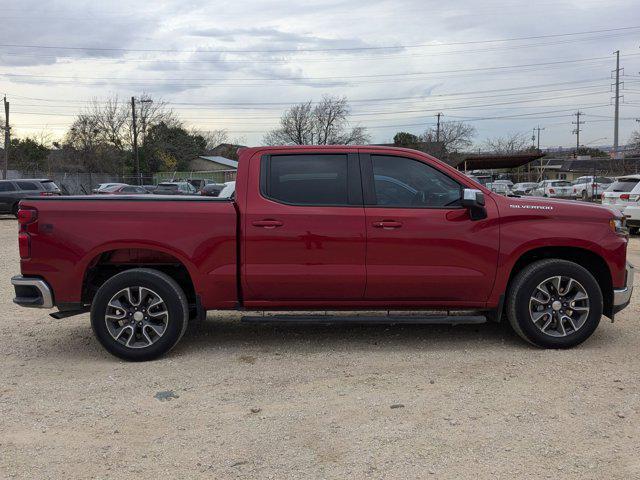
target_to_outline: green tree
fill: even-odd
[[[412,148],[416,148],[416,147],[420,141],[419,137],[413,134],[406,132],[399,132],[395,134],[394,139],[394,145],[400,147]]]
[[[179,126],[171,126],[162,122],[148,129],[144,144],[140,151],[141,170],[146,173],[154,173],[172,167],[179,171],[188,169],[190,161],[203,154],[206,148],[206,140],[200,135],[191,133]]]
[[[46,170],[46,162],[49,152],[49,148],[35,140],[28,137],[24,139],[15,138],[11,140],[10,168],[30,172],[41,171]]]

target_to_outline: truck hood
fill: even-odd
[[[622,218],[621,213],[616,209],[605,206],[574,200],[554,199],[535,197],[506,197],[498,195],[493,195],[500,208],[501,213],[523,213],[532,214],[536,212],[547,217],[552,216],[572,216],[576,221],[582,217],[586,220],[591,220],[600,218],[604,220],[608,220],[612,218]]]

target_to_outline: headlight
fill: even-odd
[[[612,220],[611,218],[609,224],[612,231],[617,234],[622,235],[628,235],[628,232],[622,219],[613,218]]]

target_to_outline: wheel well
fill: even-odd
[[[587,269],[594,277],[600,286],[602,291],[603,299],[603,313],[610,318],[613,313],[612,309],[613,297],[613,285],[610,271],[604,259],[598,255],[588,250],[572,247],[542,247],[524,253],[516,262],[510,274],[508,285],[510,285],[512,280],[518,272],[528,265],[539,260],[551,258],[555,258],[574,262]]]
[[[82,303],[90,304],[97,291],[103,283],[116,274],[129,269],[138,268],[151,268],[161,271],[170,276],[179,284],[184,291],[190,305],[196,305],[196,295],[193,282],[187,269],[181,261],[172,255],[150,249],[119,249],[104,252],[94,257],[87,268],[84,276],[82,294]]]

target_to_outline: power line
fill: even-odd
[[[496,39],[436,43],[428,43],[397,45],[323,48],[300,48],[278,49],[258,49],[254,50],[246,49],[193,50],[171,49],[135,49],[115,47],[106,47],[49,45],[29,44],[0,44],[1,48],[27,48],[96,51],[148,52],[185,53],[279,53],[289,52],[293,53],[302,52],[326,52],[349,51],[366,51],[419,48],[495,43],[515,41],[565,37],[619,31],[626,31],[640,29],[640,25],[615,28],[543,35],[525,36]]]

